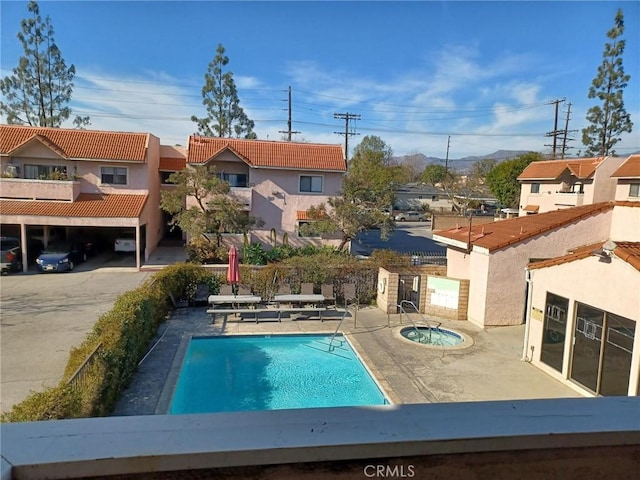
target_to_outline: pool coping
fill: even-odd
[[[182,369],[186,353],[191,340],[195,338],[214,338],[292,336],[342,336],[349,345],[365,370],[386,401],[385,405],[393,405],[402,403],[397,395],[383,376],[378,373],[370,359],[366,355],[360,344],[356,341],[357,347],[350,335],[344,332],[321,332],[295,333],[254,333],[202,334],[187,333],[183,335],[170,367],[153,415],[171,415],[169,411],[180,373]]]
[[[460,350],[464,350],[474,346],[475,342],[472,336],[468,334],[452,328],[446,327],[427,327],[423,325],[416,326],[423,329],[430,328],[437,331],[437,329],[450,332],[462,338],[462,344],[450,346],[425,344],[426,343],[415,342],[403,336],[401,332],[406,329],[415,328],[410,325],[401,325],[392,328],[392,333],[393,337],[402,340],[403,342],[419,346],[427,349],[453,351]]]

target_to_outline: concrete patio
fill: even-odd
[[[504,327],[482,331],[468,322],[442,321],[442,327],[455,330],[471,338],[473,343],[463,349],[448,349],[429,347],[410,342],[398,335],[401,327],[399,314],[388,316],[376,307],[365,307],[358,311],[356,325],[352,316],[346,318],[340,330],[347,336],[393,403],[402,404],[582,397],[580,393],[562,384],[521,359],[524,326]],[[205,313],[206,307],[179,308],[170,319],[162,325],[153,349],[142,361],[131,385],[123,394],[113,413],[114,416],[165,413],[157,410],[161,395],[172,366],[180,368],[182,351],[176,355],[184,335],[274,334],[283,333],[334,333],[339,323],[342,313],[335,313],[322,321],[309,319],[255,322],[248,320],[238,321],[233,317],[212,324],[210,316]],[[404,326],[410,325],[405,316]]]

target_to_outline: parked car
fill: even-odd
[[[396,221],[426,221],[426,217],[423,213],[415,211],[406,211],[408,212],[403,212],[396,215],[395,218]]]
[[[125,233],[118,236],[114,243],[114,252],[126,252],[128,253],[136,251],[136,242],[134,234]]]
[[[22,251],[19,239],[14,237],[0,237],[0,269],[2,273],[6,273],[10,271],[21,271],[23,267],[22,262]]]
[[[80,263],[87,260],[87,254],[82,245],[83,244],[75,243],[49,245],[39,256],[36,261],[37,271],[44,272],[70,272]]]

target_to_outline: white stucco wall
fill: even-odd
[[[525,295],[525,268],[531,258],[549,258],[564,255],[570,248],[606,240],[609,235],[612,214],[610,210],[584,219],[580,221],[529,239],[523,242],[492,252],[488,257],[486,249],[475,246],[467,263],[469,270],[465,275],[464,268],[465,264],[453,254],[449,258],[455,259],[454,270],[447,271],[447,276],[470,279],[469,312],[469,320],[481,327],[522,324],[523,318]]]
[[[612,219],[610,238],[615,241],[629,241],[640,242],[640,202],[638,202],[638,207],[622,206],[615,206],[613,210]]]
[[[616,201],[640,201],[640,197],[634,197],[630,196],[630,186],[632,183],[636,184],[640,184],[640,177],[635,179],[619,179],[616,185],[615,198]]]
[[[610,177],[620,166],[626,159],[628,157],[606,157],[597,167],[593,176],[593,182],[594,188],[591,203],[596,203],[614,200],[616,193],[617,179]]]
[[[569,308],[567,322],[567,335],[565,341],[565,353],[562,372],[558,372],[540,361],[544,325],[542,315],[532,315],[530,320],[529,339],[526,352],[531,352],[531,346],[534,346],[532,363],[559,380],[566,381],[570,375],[570,361],[575,321],[575,301],[579,302],[640,322],[640,272],[622,260],[614,257],[611,263],[600,262],[596,256],[550,267],[532,270],[533,274],[532,308],[544,313],[547,291],[569,299]],[[640,331],[636,325],[629,394],[634,396],[639,393],[638,379],[640,378]]]

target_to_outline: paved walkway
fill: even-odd
[[[443,321],[442,326],[465,334],[473,340],[472,346],[458,350],[445,350],[441,348],[430,348],[409,342],[399,336],[399,315],[391,315],[390,320],[380,309],[368,307],[358,311],[356,327],[353,318],[347,317],[341,331],[347,335],[393,403],[458,402],[545,398],[580,397],[580,394],[529,364],[520,360],[524,328],[520,326],[481,330],[466,322]],[[167,400],[160,397],[166,380],[175,374],[181,363],[180,344],[184,335],[258,334],[334,332],[339,322],[339,314],[326,320],[284,320],[280,322],[224,322],[219,320],[213,325],[204,307],[178,309],[169,321],[162,325],[153,349],[141,363],[132,384],[122,396],[112,415],[149,415],[161,412],[156,409]]]

